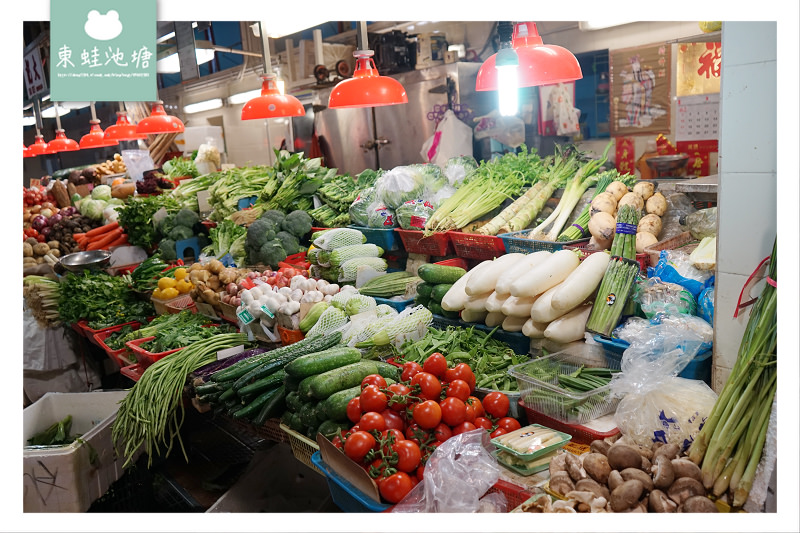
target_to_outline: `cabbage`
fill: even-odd
[[[405,203],[395,210],[397,224],[403,229],[408,230],[423,230],[428,219],[434,212],[434,207],[430,202],[421,200],[413,200]]]
[[[411,166],[398,166],[382,175],[375,183],[375,188],[378,200],[393,210],[408,201],[415,200],[424,197],[425,189],[425,176],[419,167],[422,165],[415,165]]]
[[[456,156],[448,159],[444,167],[443,172],[451,185],[457,187],[461,184],[467,175],[478,168],[478,163],[472,156]]]
[[[125,204],[124,200],[117,198],[111,198],[111,199],[107,201],[107,205],[110,206],[121,206],[125,205]]]
[[[81,214],[93,220],[99,221],[103,220],[103,212],[107,205],[105,201],[94,199],[88,197],[82,201],[79,209]]]
[[[368,207],[368,218],[367,227],[374,228],[391,228],[396,226],[395,215],[394,210],[380,203],[374,203]]]
[[[368,209],[375,199],[376,193],[374,187],[369,187],[362,190],[356,199],[351,205],[349,209],[350,221],[355,225],[365,227],[368,225]]]
[[[112,198],[111,193],[111,187],[108,185],[100,185],[93,188],[91,195],[92,199],[99,200],[107,201]]]

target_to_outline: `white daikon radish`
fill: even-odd
[[[531,307],[537,297],[523,297],[509,296],[502,305],[501,311],[505,316],[524,318],[530,318]]]
[[[574,251],[562,249],[552,253],[546,260],[512,283],[510,292],[512,296],[534,297],[545,292],[563,281],[571,272],[577,268],[580,262],[578,255]]]
[[[522,334],[530,338],[544,338],[544,332],[548,324],[541,323],[533,321],[533,318],[528,318],[523,326],[522,330]]]
[[[468,296],[464,303],[464,309],[474,311],[486,311],[485,305],[487,300],[492,293],[492,292],[479,295]]]
[[[611,256],[604,252],[596,252],[587,256],[567,278],[557,286],[558,290],[552,295],[551,305],[555,311],[567,312],[582,303],[596,290],[604,276]]]
[[[553,253],[545,250],[530,254],[526,254],[523,259],[515,263],[503,273],[502,273],[495,286],[495,291],[500,296],[508,296],[510,293],[511,284],[516,280],[549,257]]]
[[[482,271],[480,276],[471,276],[465,288],[466,295],[479,295],[493,291],[498,280],[501,275],[516,262],[524,258],[525,254],[517,253],[505,254],[492,260],[488,260],[481,263],[488,266]]]
[[[524,317],[517,317],[507,316],[503,321],[501,327],[504,331],[515,332],[521,332],[524,325],[528,319]]]
[[[488,314],[486,311],[477,311],[464,309],[461,313],[461,319],[465,322],[472,323],[483,322]]]
[[[500,296],[495,290],[487,300],[485,306],[486,311],[491,313],[500,311],[504,303],[508,299],[509,295]]]
[[[484,320],[485,325],[493,328],[497,326],[501,325],[506,317],[502,312],[488,312]]]
[[[441,305],[444,310],[456,312],[464,309],[464,304],[468,296],[465,291],[466,284],[471,276],[477,274],[487,266],[489,262],[481,262],[455,282],[442,299]]]
[[[544,332],[545,338],[563,344],[578,341],[584,338],[585,328],[592,308],[592,304],[587,304],[578,307],[566,314],[552,321],[547,327]]]
[[[538,297],[531,306],[530,316],[535,322],[548,323],[565,314],[572,309],[565,311],[556,311],[552,306],[552,297],[558,289],[558,285],[556,285]]]

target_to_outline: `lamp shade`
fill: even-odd
[[[67,138],[63,129],[57,129],[55,138],[47,144],[54,152],[75,151],[80,150],[79,144],[74,140]]]
[[[276,78],[273,74],[268,74],[263,76],[261,95],[247,101],[243,107],[241,113],[241,120],[266,119],[280,117],[305,116],[305,109],[302,103],[295,97],[291,95],[281,95],[276,82]]]
[[[146,139],[146,135],[137,133],[135,124],[131,124],[126,112],[120,110],[117,114],[117,124],[107,127],[104,133],[104,138],[108,141],[122,141]]]
[[[153,102],[151,110],[151,115],[139,121],[136,127],[136,133],[142,134],[182,133],[184,130],[184,125],[182,121],[176,117],[166,114],[162,102]]]
[[[407,94],[401,83],[393,78],[379,75],[372,58],[373,51],[354,51],[356,59],[356,68],[352,78],[341,81],[333,89],[330,95],[328,107],[333,108],[346,108],[369,107],[403,104],[408,102]]]
[[[517,70],[518,82],[518,87],[526,87],[548,85],[570,82],[582,78],[582,72],[576,57],[568,49],[555,45],[544,45],[533,21],[515,24],[512,40],[512,47],[517,53],[519,65]],[[485,61],[479,70],[476,80],[476,91],[498,90],[498,74],[496,66],[497,54],[493,54]]]
[[[80,149],[87,149],[119,145],[117,139],[106,138],[104,133],[99,124],[100,120],[94,119],[90,121],[91,125],[90,132],[82,137],[79,143]]]
[[[56,153],[55,150],[51,149],[48,144],[44,140],[43,136],[40,134],[35,135],[35,142],[31,145],[29,147],[30,152],[35,156],[48,154],[52,154]]]
[[[23,158],[35,157],[35,154],[27,147],[23,144]]]

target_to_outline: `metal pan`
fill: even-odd
[[[70,254],[64,256],[59,260],[59,264],[67,270],[74,272],[80,272],[85,269],[96,270],[102,269],[108,265],[111,257],[111,252],[107,250],[96,250],[92,251],[83,251]]]

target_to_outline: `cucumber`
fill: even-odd
[[[446,318],[452,319],[456,320],[460,318],[460,312],[456,311],[450,311],[442,309],[442,315]]]
[[[294,431],[298,432],[302,432],[305,426],[302,423],[300,418],[299,413],[293,413],[290,419],[289,427]]]
[[[339,434],[340,431],[344,432],[348,430],[351,424],[342,422],[338,422],[331,420],[326,420],[321,423],[317,429],[317,432],[321,434],[330,440],[335,436]]]
[[[251,370],[235,381],[232,387],[238,393],[241,389],[250,384],[256,382],[277,372],[282,369],[285,365],[293,360],[298,355],[290,354],[284,354],[283,356],[269,361]]]
[[[328,419],[338,422],[344,422],[348,420],[346,412],[349,401],[354,398],[360,395],[361,389],[360,384],[331,394],[327,399],[323,400],[320,404]]]
[[[317,375],[306,376],[307,377],[300,381],[298,388],[298,394],[301,401],[306,402],[313,397],[311,393],[310,385],[312,381]]]
[[[441,284],[434,285],[430,297],[431,301],[441,304],[442,299],[447,292],[449,291],[453,284],[443,283]]]
[[[417,285],[417,298],[425,300],[430,300],[432,291],[435,285],[430,284],[425,282],[423,282]]]
[[[268,419],[274,418],[280,414],[285,408],[285,401],[286,393],[284,385],[277,388],[271,391],[271,396],[263,406],[261,410],[252,421],[256,426],[261,426],[265,424]]]
[[[259,394],[268,390],[277,388],[282,385],[286,374],[284,370],[280,369],[274,373],[245,386],[239,389],[237,392],[240,396],[245,396],[255,394]]]
[[[290,427],[291,421],[291,419],[294,413],[293,413],[289,411],[285,411],[281,416],[280,419],[280,423],[284,425],[285,426]],[[288,394],[287,397],[288,399]]]
[[[300,381],[287,374],[284,377],[284,385],[287,391],[287,393],[297,391],[299,386]]]
[[[297,391],[293,391],[286,394],[285,402],[287,411],[294,413],[294,412],[298,412],[303,403],[300,399],[299,393]]]
[[[375,361],[364,360],[331,370],[311,377],[310,387],[310,391],[313,397],[319,400],[324,400],[332,394],[341,390],[360,385],[361,381],[368,375],[378,373],[378,367]]]
[[[264,392],[248,403],[243,407],[233,412],[231,416],[235,419],[246,418],[253,418],[260,412],[262,408],[271,398],[274,392],[273,390],[269,390]]]
[[[418,276],[425,282],[433,285],[440,284],[452,284],[467,273],[465,269],[459,267],[427,263],[422,265],[418,269]]]
[[[72,171],[80,171],[90,167],[95,166],[95,164],[89,164],[56,170],[55,170],[50,177],[53,179],[61,179],[68,178]]]
[[[342,335],[340,330],[329,334],[305,338],[295,343],[266,352],[260,353],[237,362],[230,366],[211,375],[210,380],[215,381],[226,381],[239,379],[255,369],[276,359],[280,359],[285,356],[290,357],[287,361],[306,354],[321,351],[332,347],[339,343]]]
[[[378,374],[385,378],[387,381],[387,385],[390,384],[388,380],[393,380],[393,382],[399,381],[402,373],[402,369],[392,364],[381,361],[373,361],[377,366],[378,370]]]
[[[422,298],[418,295],[415,299],[415,305],[421,305],[427,307],[427,306],[430,302],[430,298]]]
[[[442,316],[443,312],[443,310],[440,304],[433,301],[430,301],[427,306],[428,309],[434,314]]]
[[[305,334],[314,326],[323,312],[330,306],[329,302],[321,301],[314,304],[304,317],[299,323],[298,327],[301,332]]]
[[[317,403],[315,407],[315,411],[317,422],[321,424],[327,420],[328,420],[326,413],[320,402],[318,403]]]
[[[360,361],[361,359],[361,351],[355,348],[343,346],[337,346],[320,352],[312,353],[301,356],[286,364],[284,368],[286,373],[296,379],[301,379],[316,374],[320,374],[329,370]]]
[[[299,415],[301,423],[304,428],[318,424],[316,416],[316,404],[312,403],[305,403],[301,408],[297,414]]]
[[[195,386],[194,389],[197,396],[203,396],[214,393],[221,393],[225,391],[232,386],[232,380],[227,382],[213,382],[205,383]]]

